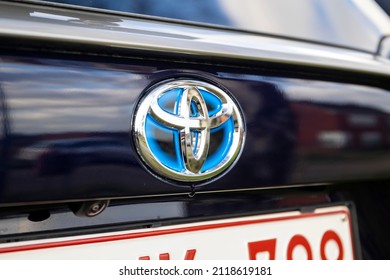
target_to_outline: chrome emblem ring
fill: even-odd
[[[209,83],[191,80],[175,80],[162,83],[148,91],[136,109],[133,122],[133,136],[137,151],[144,163],[156,174],[161,177],[177,181],[194,183],[209,180],[228,170],[240,155],[244,141],[245,131],[243,117],[235,101],[223,90]]]

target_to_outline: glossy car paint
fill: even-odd
[[[0,33],[5,39],[4,44],[11,42],[17,45],[18,40],[31,41],[25,46],[35,46],[30,50],[53,51],[62,53],[66,50],[80,54],[99,54],[103,56],[123,55],[132,56],[141,52],[146,60],[151,53],[163,57],[169,55],[171,60],[199,59],[204,62],[211,61],[227,62],[233,60],[252,64],[273,63],[313,67],[319,69],[341,69],[356,73],[362,73],[378,75],[389,75],[389,70],[386,64],[375,59],[377,48],[364,52],[346,48],[338,48],[331,44],[327,45],[306,42],[301,40],[287,40],[281,37],[273,36],[266,36],[218,27],[200,26],[158,18],[139,17],[128,17],[130,15],[98,13],[90,11],[49,7],[42,5],[29,5],[17,3],[1,2],[0,19]],[[375,39],[377,47],[384,33]]]
[[[376,50],[378,41],[383,36],[390,32],[390,20],[374,1],[358,0],[296,0],[292,1],[278,0],[267,1],[249,0],[232,1],[228,0],[209,0],[201,3],[196,0],[179,1],[171,0],[138,0],[114,2],[110,1],[88,0],[48,0],[52,2],[63,3],[87,7],[139,14],[215,25],[252,32],[258,32],[274,36],[282,36],[297,39],[314,41],[320,43],[335,45],[372,52]]]
[[[234,95],[244,112],[247,126],[246,144],[239,160],[232,170],[222,178],[202,186],[192,185],[198,191],[226,190],[283,186],[376,178],[387,178],[390,168],[387,164],[389,140],[388,128],[390,119],[389,110],[390,96],[388,91],[367,86],[291,78],[279,78],[261,75],[251,71],[235,73],[228,67],[207,66],[207,72],[198,69],[183,70],[184,65],[174,64],[167,69],[159,63],[132,62],[116,64],[66,60],[9,57],[3,56],[1,69],[2,83],[7,102],[10,125],[7,181],[2,188],[1,203],[16,203],[124,197],[190,192],[190,185],[157,179],[141,165],[131,142],[131,122],[133,110],[145,89],[161,80],[185,77],[195,77],[209,81],[226,88]],[[121,158],[116,157],[114,151],[104,158],[98,142],[107,139],[121,143],[125,147],[117,152],[126,154]],[[74,141],[86,139],[92,141],[78,144],[82,150],[78,149]],[[36,152],[35,156],[24,155]],[[132,178],[137,178],[136,185]]]
[[[5,242],[75,234],[81,232],[94,232],[152,226],[297,209],[307,212],[320,205],[351,204],[356,208],[363,258],[389,258],[388,233],[388,165],[388,67],[385,62],[375,60],[371,54],[294,42],[304,50],[317,49],[315,53],[300,54],[289,48],[271,49],[278,42],[291,42],[277,39],[267,46],[268,38],[253,36],[265,44],[253,45],[249,53],[242,52],[243,46],[227,47],[222,51],[209,52],[218,45],[216,40],[194,46],[174,38],[163,47],[138,43],[156,40],[163,33],[138,36],[139,42],[115,39],[110,49],[100,50],[99,55],[91,37],[59,33],[49,29],[34,30],[27,27],[16,33],[19,21],[14,19],[14,27],[5,19],[1,35],[5,38],[0,61],[0,78],[3,97],[2,115],[3,131],[1,144],[7,145],[1,161],[6,166],[1,187],[1,240]],[[241,104],[248,127],[247,141],[241,159],[225,177],[195,189],[161,181],[149,173],[136,158],[130,138],[131,120],[134,107],[146,88],[161,80],[179,77],[197,77],[227,88]],[[112,205],[98,217],[87,219],[74,216],[68,209],[74,202],[99,198],[112,199]],[[111,157],[103,152],[112,148],[106,141],[113,138],[130,151],[126,157]],[[84,32],[103,29],[106,36],[118,31],[103,27],[108,21],[103,24],[90,27],[84,20],[76,29]],[[27,18],[41,7],[20,6]],[[15,43],[25,36],[30,39],[24,48],[15,47]],[[41,22],[31,19],[38,26],[44,26],[52,20]],[[61,40],[61,52],[57,50],[56,40]],[[77,147],[81,138],[89,142]],[[235,32],[231,38],[244,39]],[[134,38],[127,28],[127,39]],[[216,31],[201,28],[202,33]],[[11,8],[7,3],[0,12]],[[73,39],[82,45],[70,44]],[[92,15],[78,14],[87,18]]]

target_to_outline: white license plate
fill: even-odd
[[[354,259],[354,253],[353,238],[350,213],[348,208],[344,206],[320,208],[314,212],[304,213],[297,211],[210,221],[157,228],[107,233],[23,242],[0,244],[0,259],[135,259],[149,259],[153,260],[164,259],[216,259],[220,260],[225,259],[235,260],[240,259]]]

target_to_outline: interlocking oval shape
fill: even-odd
[[[185,165],[188,170],[194,173],[198,173],[206,160],[209,148],[210,136],[210,130],[219,126],[226,122],[230,118],[234,108],[226,100],[222,100],[222,105],[220,110],[210,118],[209,115],[205,100],[204,99],[199,91],[196,87],[191,87],[189,88],[184,88],[181,98],[179,107],[178,114],[172,114],[162,109],[158,103],[159,95],[156,96],[151,105],[150,112],[153,117],[163,125],[180,130],[180,138],[181,150]],[[199,116],[191,116],[191,111],[192,101],[195,105]],[[199,134],[198,136],[196,147],[194,147],[194,137],[192,131],[197,130]]]

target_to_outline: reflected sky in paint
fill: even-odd
[[[2,83],[7,99],[10,112],[13,134],[29,134],[50,133],[69,131],[95,132],[110,129],[110,131],[129,130],[130,117],[134,100],[144,88],[146,83],[140,75],[123,71],[113,71],[94,65],[95,68],[89,67],[80,67],[76,65],[70,67],[47,65],[20,65],[16,63],[4,63],[1,68],[2,76]]]
[[[139,14],[226,26],[246,30],[281,36],[285,36],[366,50],[372,52],[376,50],[377,44],[382,36],[390,31],[389,25],[390,21],[388,17],[374,1],[322,0],[296,0],[292,1],[280,0],[210,0],[206,1],[188,0],[184,1],[172,0],[125,0],[121,1],[99,0],[50,0],[48,1]],[[51,14],[46,16],[47,19],[74,21],[73,18],[62,14],[58,15]],[[122,22],[121,26],[125,28],[134,28]],[[35,13],[36,17],[45,17],[41,13]],[[105,25],[111,26],[110,20]],[[172,34],[178,34],[176,29]]]
[[[388,91],[383,89],[357,85],[351,85],[345,84],[314,81],[306,81],[291,79],[281,79],[285,81],[278,86],[283,90],[290,101],[307,101],[315,103],[322,103],[340,105],[351,105],[370,108],[382,111],[386,113],[390,113],[390,95]]]

